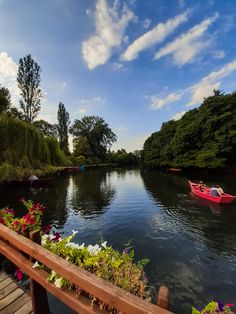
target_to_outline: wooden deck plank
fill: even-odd
[[[11,277],[2,271],[0,271],[0,314],[12,314],[17,312],[17,314],[27,314],[32,313],[32,305],[30,296],[25,292],[13,281]]]
[[[1,300],[11,293],[19,287],[13,282],[10,283],[10,284],[5,287],[5,288],[0,291],[0,300]]]
[[[5,297],[1,300],[0,301],[0,311],[4,309],[10,304],[20,297],[20,296],[24,294],[24,292],[21,288],[17,289],[12,292]]]
[[[30,301],[31,303],[30,297],[25,293],[22,295],[13,302],[2,311],[2,313],[7,314],[12,314],[14,313],[23,307],[24,307],[24,305]],[[32,306],[31,309],[32,311]],[[22,313],[24,313],[23,311]]]
[[[8,285],[12,283],[14,281],[9,277],[8,277],[0,283],[0,291],[5,289]]]
[[[5,272],[0,272],[0,282],[1,282],[7,278],[8,277],[7,274],[3,273]]]
[[[14,313],[15,314],[28,314],[32,313],[32,303],[30,299],[26,304]]]

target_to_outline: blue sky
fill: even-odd
[[[213,89],[220,89],[226,92],[230,92],[236,89],[236,43],[235,38],[236,16],[236,0],[223,1],[217,0],[194,1],[190,0],[45,0],[38,1],[26,0],[0,0],[0,84],[9,88],[11,92],[13,105],[18,105],[19,93],[16,82],[18,59],[30,53],[42,68],[41,83],[44,95],[41,112],[39,117],[51,122],[56,122],[59,101],[64,103],[70,115],[71,121],[81,118],[85,115],[97,115],[102,116],[119,138],[113,149],[124,148],[128,151],[141,149],[145,140],[151,133],[159,130],[163,122],[180,118],[183,113],[199,105],[203,98],[212,94]]]

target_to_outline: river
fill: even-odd
[[[43,218],[45,224],[53,224],[54,228],[66,236],[73,230],[79,230],[74,242],[90,244],[99,243],[103,240],[107,240],[110,245],[119,250],[123,250],[128,242],[134,248],[136,259],[149,258],[150,262],[145,268],[153,292],[161,285],[166,285],[170,291],[170,298],[169,309],[178,314],[184,314],[191,313],[191,306],[201,307],[213,299],[222,301],[226,303],[236,303],[236,202],[225,206],[215,205],[192,197],[189,193],[188,179],[198,181],[202,179],[206,184],[219,183],[227,193],[236,194],[236,176],[205,177],[178,175],[151,170],[129,169],[89,169],[82,173],[71,175],[60,175],[50,186],[43,188],[11,187],[0,187],[0,208],[9,205],[22,214],[23,210],[18,200],[22,197],[44,204],[47,209]],[[54,308],[53,313],[73,313],[58,305],[55,300],[51,300]]]

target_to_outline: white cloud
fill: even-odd
[[[0,84],[5,87],[9,89],[11,95],[11,99],[14,106],[17,106],[19,101],[20,94],[20,90],[18,89],[17,84],[16,77],[17,79],[18,66],[12,58],[5,52],[1,52],[0,55]]]
[[[220,82],[215,82],[217,83],[202,84],[202,83],[197,86],[192,88],[192,94],[191,101],[185,106],[191,106],[197,104],[198,104],[202,101],[204,97],[207,97],[213,95],[213,91],[214,89],[217,90],[220,88]]]
[[[73,114],[74,116],[78,114],[80,115],[84,115],[88,113],[94,112],[94,111],[97,107],[102,106],[106,103],[106,98],[104,98],[100,96],[98,96],[88,99],[81,99],[78,106],[78,110],[76,110]]]
[[[185,90],[180,90],[176,92],[171,93],[162,98],[155,95],[147,96],[150,100],[151,103],[150,106],[153,109],[159,109],[168,104],[173,103],[181,99],[184,94],[190,93],[190,100],[186,106],[191,106],[199,104],[203,101],[203,98],[207,97],[213,94],[214,89],[217,90],[221,87],[221,79],[225,77],[230,75],[234,71],[236,71],[236,59],[225,65],[217,71],[213,71],[206,76],[201,79],[198,83],[186,88]]]
[[[191,99],[187,106],[191,106],[197,104],[198,104],[202,101],[204,97],[207,97],[213,94],[213,90],[215,89],[216,90],[220,88],[221,83],[219,80],[229,75],[234,71],[236,70],[236,60],[233,60],[233,61],[223,66],[220,70],[211,72],[211,73],[206,76],[198,83],[190,87],[188,90],[191,91],[192,95]]]
[[[217,80],[224,77],[229,75],[232,72],[236,70],[236,59],[231,62],[223,66],[220,70],[211,72],[210,74],[206,76],[202,79],[203,83],[208,82],[216,81]]]
[[[120,12],[118,5],[118,1],[114,1],[113,7],[109,7],[106,0],[97,0],[95,17],[96,23],[96,34],[92,36],[87,40],[82,43],[82,54],[85,61],[90,71],[99,65],[105,64],[111,56],[113,49],[120,46],[122,42],[124,35],[125,30],[129,22],[135,18],[135,14],[126,7],[128,6],[124,6]]]
[[[144,50],[158,43],[160,43],[170,34],[182,23],[186,21],[187,21],[189,15],[189,11],[186,11],[186,12],[173,18],[169,20],[165,23],[159,23],[151,30],[147,32],[143,35],[137,39],[130,45],[128,47],[121,57],[122,60],[129,61],[136,59],[139,53]]]
[[[114,62],[112,66],[114,70],[119,70],[123,68],[125,66],[121,63],[115,62],[115,64]]]
[[[218,17],[218,12],[215,15],[203,21],[199,24],[190,29],[189,31],[183,34],[178,37],[173,41],[165,46],[159,49],[156,53],[154,59],[159,59],[170,54],[173,55],[174,63],[180,65],[191,62],[201,51],[207,47],[212,43],[211,39],[202,38],[202,37],[209,27]]]
[[[151,19],[147,18],[143,21],[143,27],[146,29],[150,27],[148,26],[150,26],[152,22]]]
[[[184,110],[184,111],[176,113],[171,119],[171,120],[175,120],[176,121],[181,119],[182,117],[187,111]]]
[[[182,95],[181,91],[180,93],[171,93],[164,98],[161,98],[155,95],[153,95],[149,97],[151,101],[150,107],[155,110],[156,109],[160,109],[164,106],[168,104],[176,101],[180,99],[181,99]]]

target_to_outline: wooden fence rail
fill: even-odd
[[[33,308],[35,314],[42,313],[43,302],[45,307],[43,313],[49,313],[49,309],[46,303],[44,292],[48,291],[54,295],[71,308],[80,314],[84,313],[88,314],[93,313],[108,313],[107,311],[101,310],[99,306],[95,304],[91,305],[91,300],[82,295],[77,297],[75,291],[57,288],[54,284],[47,281],[48,273],[41,269],[32,268],[35,259],[65,278],[88,293],[94,296],[103,302],[124,313],[137,314],[171,314],[168,310],[148,302],[92,274],[87,271],[82,269],[49,251],[33,241],[22,236],[11,230],[0,223],[0,253],[16,265],[31,278],[31,282],[34,288],[31,287]],[[166,308],[168,291],[162,289],[157,302]]]

